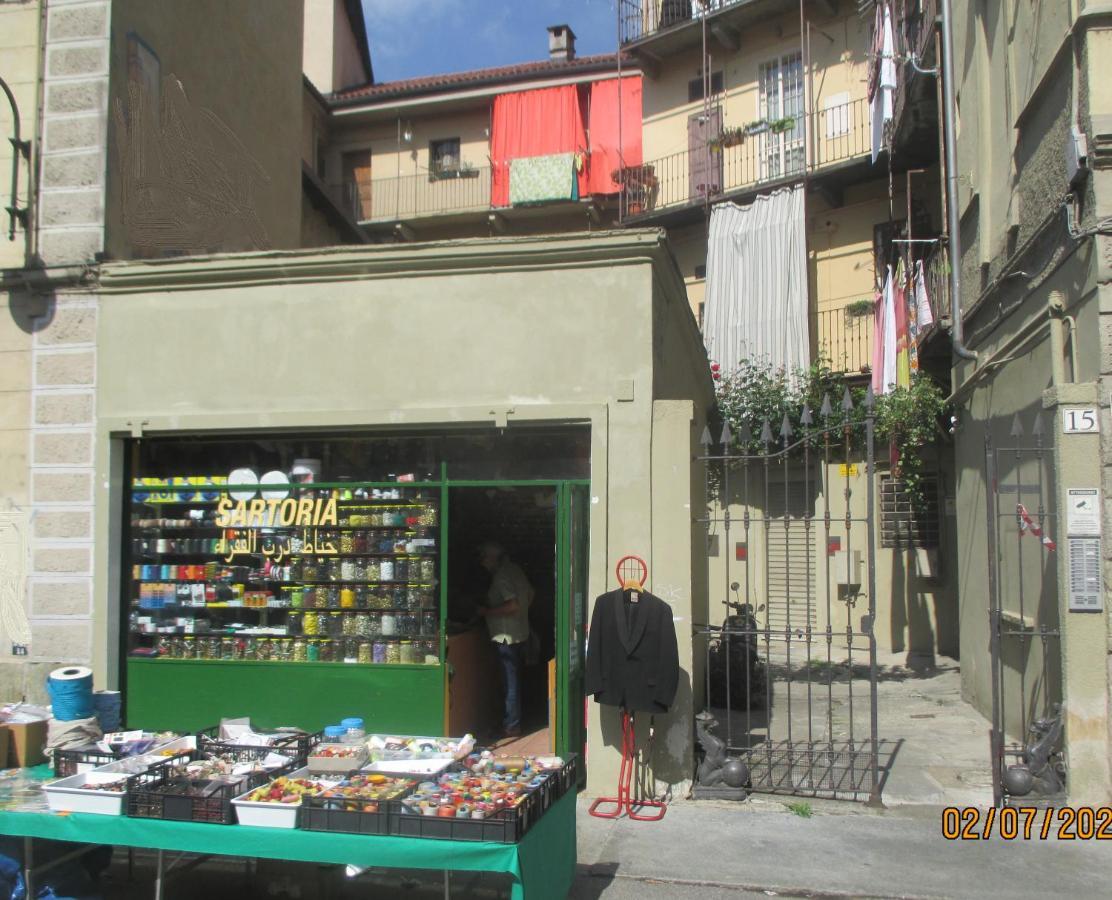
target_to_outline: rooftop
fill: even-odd
[[[332,93],[328,98],[330,106],[343,106],[375,101],[432,94],[448,90],[489,85],[507,84],[539,78],[586,74],[618,69],[618,54],[599,54],[569,59],[550,59],[490,68],[427,76],[363,86]],[[622,55],[622,66],[637,67],[634,59],[628,55]]]

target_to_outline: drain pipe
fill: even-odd
[[[951,341],[954,354],[963,359],[977,360],[977,353],[965,347],[960,290],[960,266],[961,258],[960,219],[957,196],[956,107],[954,80],[952,20],[952,0],[941,0],[943,57],[942,62],[943,88],[944,161],[946,172],[946,191],[950,253]]]

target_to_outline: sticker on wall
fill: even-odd
[[[24,603],[27,550],[28,519],[23,511],[0,512],[0,634],[10,642],[13,656],[26,656],[31,642],[31,628]]]
[[[1067,531],[1070,537],[1079,536],[1099,537],[1101,533],[1100,504],[1100,494],[1098,488],[1069,488],[1068,492],[1067,507]]]

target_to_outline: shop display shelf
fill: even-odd
[[[235,821],[234,799],[244,793],[266,784],[277,777],[291,773],[300,765],[299,760],[275,747],[217,747],[210,745],[208,750],[198,749],[196,758],[217,754],[239,763],[259,762],[273,754],[287,756],[290,762],[268,770],[247,774],[225,782],[190,780],[176,773],[173,760],[135,777],[129,785],[127,796],[127,814],[131,817],[232,825]]]
[[[220,726],[214,726],[197,732],[198,749],[202,752],[221,752],[245,749],[256,751],[270,751],[292,755],[301,767],[312,750],[316,748],[323,740],[323,731],[307,732],[299,731],[286,733],[280,732],[273,733],[273,741],[267,745],[246,745],[219,738]]]
[[[308,758],[307,767],[311,777],[315,776],[328,775],[334,777],[342,777],[361,768],[367,760],[367,751],[365,746],[359,747],[357,751],[351,755],[345,756],[328,756],[316,755],[324,751],[339,751],[352,749],[356,746],[352,744],[331,744],[319,743]]]
[[[527,833],[544,812],[540,790],[526,795],[522,802],[512,809],[499,811],[485,818],[479,819],[442,816],[411,811],[400,802],[396,814],[392,820],[392,833],[398,836],[463,841],[487,841],[501,843],[516,843]]]

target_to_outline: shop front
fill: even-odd
[[[611,791],[618,770],[620,739],[617,712],[585,702],[581,678],[592,599],[614,586],[614,563],[631,552],[649,564],[649,589],[671,603],[680,643],[681,689],[669,714],[657,718],[652,768],[658,783],[679,789],[692,778],[692,712],[701,679],[691,652],[690,623],[705,607],[703,544],[696,531],[703,479],[692,463],[712,392],[701,343],[667,244],[658,232],[622,233],[233,256],[107,265],[101,283],[97,393],[96,671],[99,681],[122,688],[131,727],[193,729],[245,714],[264,727],[319,728],[343,715],[359,715],[377,730],[420,734],[497,733],[502,699],[497,662],[481,614],[489,581],[479,561],[481,544],[496,541],[522,569],[533,591],[521,693],[522,727],[557,754],[587,751],[588,790]]]

